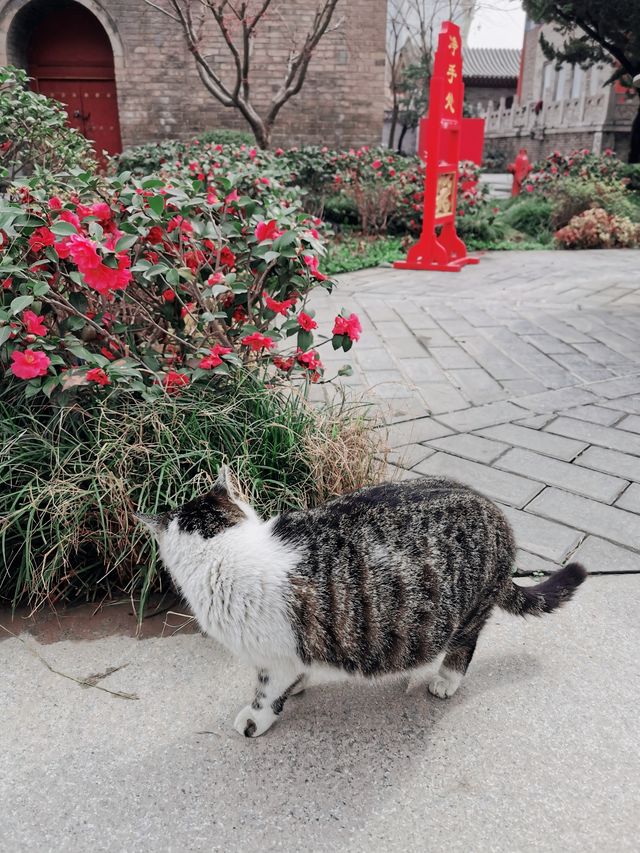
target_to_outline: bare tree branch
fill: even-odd
[[[255,11],[251,10],[251,0],[196,0],[204,14],[208,14],[215,24],[231,57],[233,65],[231,81],[223,79],[203,49],[204,16],[196,25],[192,13],[192,0],[165,0],[170,9],[164,8],[151,0],[143,0],[146,4],[169,17],[181,26],[189,50],[194,57],[199,76],[209,92],[224,106],[237,109],[250,125],[260,147],[268,147],[275,121],[282,107],[302,89],[315,48],[326,33],[340,26],[341,21],[330,28],[336,7],[341,0],[321,0],[301,47],[290,52],[283,79],[265,114],[261,115],[251,103],[251,89],[250,85],[252,44],[259,26],[272,6],[273,0],[259,0]],[[235,35],[229,25],[233,18],[239,27],[239,35]]]

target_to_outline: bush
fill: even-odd
[[[401,258],[406,251],[403,238],[393,236],[370,238],[341,235],[330,243],[327,253],[325,268],[330,275],[378,266],[382,263],[390,263]]]
[[[540,195],[551,203],[552,211],[550,219],[551,228],[555,230],[568,224],[571,219],[590,208],[601,208],[611,215],[632,219],[636,217],[638,212],[622,182],[613,180],[604,183],[586,178],[563,177],[544,185]]]
[[[534,165],[534,169],[529,178],[529,183],[534,186],[539,186],[543,184],[553,182],[559,178],[572,178],[603,183],[617,183],[624,178],[627,170],[627,165],[617,158],[613,150],[607,149],[600,155],[592,153],[589,149],[574,150],[565,156],[557,150],[543,160]]]
[[[305,302],[313,287],[333,285],[318,267],[325,250],[315,224],[295,207],[280,201],[271,184],[240,168],[235,174],[220,170],[197,179],[128,178],[124,176],[104,180],[84,173],[52,197],[38,188],[36,179],[15,189],[12,200],[0,204],[0,284],[0,360],[9,381],[29,395],[76,397],[80,392],[101,393],[110,386],[135,390],[148,399],[195,382],[219,382],[243,367],[272,376],[318,381],[323,367],[312,345],[317,324]],[[325,336],[337,347],[349,349],[360,333],[352,324],[348,331]],[[249,185],[254,198],[237,190]]]
[[[624,248],[632,248],[640,244],[640,226],[623,217],[613,215],[601,208],[592,208],[572,218],[568,225],[557,232],[555,236],[558,242],[563,248],[572,249]]]
[[[10,66],[0,67],[0,188],[5,180],[10,182],[19,174],[39,173],[41,182],[49,180],[45,173],[68,171],[74,168],[90,167],[93,163],[93,155],[88,141],[77,131],[67,126],[67,114],[60,104],[29,89],[27,75],[23,70]]]
[[[553,209],[551,202],[544,198],[528,195],[522,195],[505,211],[504,220],[509,226],[523,233],[536,238],[543,238],[547,235],[551,236],[550,225]]]
[[[4,566],[0,579],[0,599],[37,605],[79,598],[90,599],[120,593],[140,595],[142,612],[149,593],[164,585],[152,540],[133,517],[136,510],[155,512],[185,502],[210,487],[222,462],[229,462],[248,498],[259,512],[268,515],[289,508],[310,505],[380,479],[384,468],[377,437],[364,413],[342,409],[312,410],[300,396],[262,387],[247,377],[230,391],[213,386],[192,386],[178,396],[164,396],[150,403],[127,391],[59,408],[47,402],[18,400],[5,392],[0,398],[0,519],[0,546]]]

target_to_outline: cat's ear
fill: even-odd
[[[162,516],[136,512],[134,514],[136,519],[147,526],[154,535],[158,534],[162,528]]]
[[[219,467],[217,479],[214,484],[214,491],[223,492],[231,496],[234,494],[234,487],[230,469],[228,465],[224,464]]]

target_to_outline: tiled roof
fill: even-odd
[[[501,79],[508,78],[517,78],[519,74],[520,58],[521,51],[517,49],[495,48],[467,48],[463,55],[463,78]]]

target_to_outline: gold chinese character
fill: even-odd
[[[451,52],[455,55],[456,51],[458,50],[459,44],[457,38],[454,36],[450,36],[449,44],[449,48]]]
[[[452,84],[455,79],[457,79],[457,73],[456,68],[454,64],[450,64],[446,74],[449,84]]]
[[[454,100],[454,96],[452,92],[448,92],[446,96],[445,101],[445,109],[449,110],[453,114],[455,113]]]

